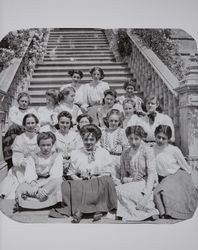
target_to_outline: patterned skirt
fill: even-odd
[[[159,211],[161,215],[168,215],[176,219],[180,219],[184,220],[192,217],[198,205],[198,192],[195,187],[192,181],[192,177],[188,173],[183,170],[178,170],[175,174],[165,177],[156,188],[154,192],[154,200]]]

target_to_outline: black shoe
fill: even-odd
[[[72,219],[71,223],[76,223],[74,224],[80,223],[80,222],[82,218],[82,213],[81,212],[77,212],[77,213],[73,215],[73,221]]]
[[[92,223],[93,222],[95,222],[101,220],[102,216],[103,218],[103,213],[100,212],[96,212],[93,217]]]

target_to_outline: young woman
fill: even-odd
[[[25,182],[19,185],[16,191],[16,202],[19,207],[33,209],[39,209],[52,206],[61,201],[62,201],[61,188],[62,179],[63,171],[63,160],[62,155],[57,153],[52,150],[53,144],[55,143],[56,139],[55,135],[49,131],[38,134],[37,141],[38,145],[40,149],[39,152],[33,155],[28,158],[25,173]]]
[[[153,147],[155,155],[156,161],[157,171],[159,178],[159,184],[156,188],[154,194],[155,202],[158,209],[161,217],[169,218],[170,217],[177,219],[188,219],[192,217],[198,205],[198,191],[195,187],[192,180],[191,174],[191,168],[186,162],[182,153],[178,147],[169,144],[169,140],[171,139],[172,135],[172,130],[170,126],[164,125],[159,125],[155,130],[156,145]]]
[[[1,184],[0,193],[2,197],[11,198],[15,197],[14,191],[15,193],[16,188],[19,184],[20,183],[24,182],[24,175],[27,164],[27,159],[29,155],[33,153],[38,151],[37,139],[37,135],[35,131],[35,129],[39,122],[37,117],[33,114],[26,114],[23,119],[22,125],[24,126],[25,130],[25,132],[15,138],[14,142],[12,146],[13,155],[12,156],[13,166],[9,171],[7,176],[3,181]]]
[[[36,117],[37,116],[37,112],[34,108],[30,107],[30,98],[29,94],[25,92],[22,92],[18,94],[17,100],[18,106],[13,106],[10,108],[8,118],[10,126],[3,139],[3,150],[4,158],[7,163],[9,168],[12,166],[12,151],[11,147],[13,143],[16,136],[19,135],[25,131],[24,127],[22,125],[23,119],[25,115],[29,113],[33,113]]]
[[[80,108],[75,104],[74,103],[75,93],[75,89],[72,87],[69,87],[65,88],[60,92],[58,96],[59,102],[59,104],[56,110],[57,113],[59,113],[63,111],[66,111],[68,112],[72,115],[73,121],[74,126],[76,123],[76,119],[78,116],[78,115],[82,114],[82,112]]]
[[[152,145],[155,141],[155,137],[154,132],[157,126],[161,125],[159,124],[167,125],[171,127],[172,133],[171,141],[173,141],[175,140],[174,131],[174,126],[172,120],[168,115],[160,113],[157,111],[159,108],[159,100],[158,98],[154,96],[151,96],[147,98],[146,103],[147,114],[145,116],[141,117],[138,118],[140,119],[131,119],[128,123],[127,125],[130,126],[138,125],[142,126],[144,130],[147,134],[147,136],[145,140],[151,144]]]
[[[142,110],[143,100],[139,97],[134,94],[135,88],[136,88],[136,84],[135,80],[131,79],[131,80],[124,82],[123,86],[123,90],[124,89],[126,93],[123,95],[119,97],[118,98],[118,102],[122,104],[123,104],[124,100],[127,99],[133,99],[135,101],[136,105],[136,111],[139,112],[143,112]]]
[[[57,113],[55,112],[57,104],[58,104],[58,95],[56,91],[57,90],[50,89],[46,91],[46,106],[38,108],[38,115],[40,126],[40,132],[50,131],[55,132],[56,130],[54,126],[56,123],[57,125]]]
[[[134,119],[132,120],[137,119],[138,119],[138,116],[135,114],[133,113],[136,112],[136,104],[135,100],[131,99],[125,99],[123,102],[124,117],[123,124],[123,128],[126,128],[128,124],[129,120]]]
[[[71,87],[72,87],[76,90],[75,91],[74,103],[79,106],[79,107],[85,111],[86,111],[88,106],[87,99],[87,94],[85,84],[81,84],[81,82],[80,82],[83,77],[83,72],[80,70],[70,70],[68,73],[68,74],[71,78],[72,79],[72,83],[70,84],[63,85],[60,89],[61,92],[64,88]]]
[[[102,81],[102,80],[104,77],[104,73],[102,69],[98,67],[93,67],[90,71],[90,73],[92,78],[92,82],[91,80],[90,84],[86,85],[87,90],[87,94],[88,102],[89,106],[92,106],[102,104],[102,101],[104,97],[104,91],[108,89],[109,89],[109,84],[106,82]]]
[[[146,135],[142,127],[140,126],[132,126],[126,128],[126,135],[128,139],[130,146],[126,151],[124,151],[121,157],[121,177],[122,185],[117,186],[116,188],[118,199],[117,216],[121,217],[123,221],[140,221],[159,214],[158,210],[155,207],[153,200],[153,191],[155,183],[157,180],[156,168],[155,159],[152,148],[150,148],[147,144],[143,142],[143,139]]]
[[[101,145],[107,150],[108,150],[111,156],[112,160],[112,171],[115,183],[115,184],[119,184],[120,182],[120,157],[122,153],[122,151],[128,147],[128,142],[123,128],[121,128],[122,122],[122,118],[123,120],[122,114],[119,110],[113,109],[107,114],[106,121],[107,119],[107,126],[102,132]]]
[[[64,213],[68,216],[73,216],[73,223],[79,223],[81,219],[84,214],[93,214],[93,221],[101,220],[102,214],[117,208],[117,204],[116,191],[111,176],[111,158],[108,152],[103,148],[97,146],[97,142],[101,136],[101,132],[99,128],[95,125],[91,124],[87,124],[82,127],[80,131],[81,136],[84,144],[83,148],[72,151],[71,156],[71,164],[68,173],[72,181],[64,181],[62,185],[63,203],[65,206],[64,211],[62,208],[60,213]]]
[[[117,109],[121,112],[124,112],[121,104],[117,103],[116,104],[117,93],[115,90],[111,89],[108,89],[104,91],[104,97],[102,105],[96,106],[89,108],[88,113],[92,118],[93,116],[93,123],[101,127],[105,127],[104,120],[103,120],[106,116],[108,112],[112,109]]]

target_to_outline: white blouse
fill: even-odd
[[[32,113],[38,118],[38,116],[37,111],[33,108],[31,107],[26,110],[22,110],[15,106],[14,106],[10,108],[8,117],[10,125],[14,123],[21,126],[23,121],[24,116],[27,114]]]
[[[38,115],[40,126],[40,132],[44,132],[53,130],[51,129],[52,127],[48,124],[54,125],[58,123],[57,117],[58,113],[54,111],[56,110],[54,109],[49,109],[46,107],[39,107],[38,110]]]
[[[147,138],[145,138],[149,141],[155,141],[155,137],[154,133],[156,128],[160,125],[167,125],[171,127],[172,133],[171,141],[173,141],[175,140],[175,136],[174,127],[172,120],[168,115],[156,112],[156,116],[154,121],[155,122],[151,124],[149,121],[149,117],[148,116],[140,117],[136,117],[132,116],[127,125],[128,126],[132,126],[137,125],[142,126],[144,130],[147,134]]]
[[[89,105],[93,106],[94,105],[97,103],[98,104],[102,104],[102,101],[104,97],[104,91],[108,89],[109,89],[109,84],[106,82],[100,80],[98,84],[96,85],[91,82],[90,84],[86,84],[86,88],[88,101]]]
[[[112,168],[112,163],[111,158],[109,153],[106,149],[102,148],[98,145],[95,152],[93,153],[94,157],[93,161],[89,161],[89,153],[83,148],[72,151],[71,156],[71,164],[67,175],[71,175],[76,174],[74,175],[80,174],[80,175],[85,177],[85,176],[105,174],[111,174]]]
[[[83,113],[82,112],[81,110],[77,105],[73,104],[72,107],[70,107],[66,104],[63,103],[61,104],[57,107],[55,111],[59,114],[60,112],[65,111],[69,112],[72,116],[72,120],[74,123],[75,124],[76,124],[76,120],[79,115]]]
[[[163,176],[168,176],[168,175],[176,173],[180,168],[185,170],[186,172],[191,173],[191,166],[188,165],[180,149],[177,147],[170,144],[162,146],[155,145],[153,148],[156,159],[156,161],[157,171],[158,175]]]

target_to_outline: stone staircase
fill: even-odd
[[[45,91],[50,88],[58,90],[61,86],[67,83],[71,83],[71,79],[67,72],[72,69],[78,69],[83,70],[84,76],[81,80],[82,84],[88,83],[92,80],[89,71],[92,67],[97,66],[101,67],[104,71],[105,75],[104,81],[108,82],[111,88],[115,88],[119,94],[123,93],[122,85],[124,81],[132,77],[130,70],[127,66],[127,64],[116,62],[114,57],[109,48],[109,45],[103,30],[101,29],[70,29],[61,28],[57,29],[52,29],[50,32],[45,56],[42,62],[36,65],[30,84],[29,89],[32,105],[36,107],[45,105]]]

